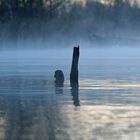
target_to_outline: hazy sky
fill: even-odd
[[[104,4],[113,3],[115,1],[113,0],[90,0],[93,1],[98,1]],[[135,1],[140,7],[140,0],[121,0],[124,1],[128,1],[133,5]],[[79,2],[81,2],[84,6],[86,2],[87,1],[89,0],[87,0],[74,0],[72,1]]]

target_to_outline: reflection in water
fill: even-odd
[[[55,80],[55,93],[58,94],[63,94],[63,90],[64,84],[60,82],[56,82]]]
[[[1,140],[26,140],[24,139],[31,140],[70,140],[88,140],[96,138],[96,139],[113,140],[123,139],[124,137],[128,140],[138,140],[140,133],[140,107],[132,105],[122,106],[95,105],[83,105],[75,110],[72,106],[67,104],[61,105],[60,104],[54,105],[52,96],[45,95],[35,95],[30,95],[0,95],[0,112],[4,112],[0,114],[1,121],[0,124],[0,134]],[[5,120],[4,122],[1,120]]]
[[[64,121],[66,119],[69,126],[68,130],[72,137],[72,140],[133,140],[139,140],[140,134],[140,107],[131,105],[126,106],[122,106],[94,105],[96,106],[90,105],[83,105],[75,110],[70,106],[63,106],[62,109],[63,117]]]
[[[95,61],[83,59],[85,62],[80,63],[80,75],[79,86],[74,86],[70,87],[70,81],[65,80],[64,86],[54,84],[53,75],[55,70],[60,67],[64,70],[67,77],[69,74],[69,64],[67,60],[63,59],[58,60],[56,65],[56,59],[45,58],[49,56],[46,51],[43,59],[29,59],[30,55],[26,60],[22,55],[23,59],[18,58],[10,59],[0,59],[0,136],[0,140],[139,140],[140,136],[140,70],[139,72],[140,64],[140,58],[127,60],[127,58],[122,61],[119,59],[100,59]],[[97,53],[91,52],[92,55]],[[70,99],[72,94],[73,100]],[[74,107],[79,105],[81,107]],[[79,99],[79,93],[80,95],[80,102]],[[61,97],[57,94],[61,94]],[[56,91],[57,88],[59,92]]]
[[[139,140],[140,134],[140,110],[139,91],[132,88],[130,93],[130,87],[128,86],[123,89],[114,88],[112,83],[113,81],[107,84],[107,88],[105,85],[108,81],[100,81],[90,80],[89,83],[90,86],[87,85],[87,81],[80,80],[79,86],[73,86],[71,89],[71,93],[73,97],[73,104],[76,106],[82,105],[75,109],[71,103],[69,104],[70,99],[69,92],[69,86],[65,84],[65,88],[59,87],[64,90],[63,96],[59,96],[54,92],[54,82],[47,81],[43,79],[39,79],[36,77],[25,77],[21,78],[17,77],[13,77],[8,76],[8,78],[2,77],[1,76],[0,85],[0,140],[67,140],[87,140],[94,139],[114,140],[123,139],[124,137],[128,140]],[[102,88],[104,85],[104,90],[96,89],[92,88],[92,85],[97,86]],[[122,81],[121,85],[129,85],[129,82]],[[79,104],[79,89],[80,87],[80,93],[81,101]],[[108,86],[112,86],[113,87],[109,91]],[[114,85],[118,85],[117,81]],[[137,82],[134,84],[138,84]]]
[[[21,78],[17,77],[10,76],[6,77],[1,77],[0,84],[0,140],[26,140],[24,139],[31,140],[51,140],[55,139],[55,131],[54,133],[55,128],[54,124],[58,125],[56,121],[55,123],[55,118],[59,118],[56,116],[59,116],[59,112],[57,111],[57,107],[53,102],[54,99],[52,97],[53,93],[49,94],[49,91],[51,91],[52,83],[48,81],[45,82],[44,79],[39,79],[36,77],[25,77]]]
[[[76,106],[80,106],[79,93],[79,87],[78,83],[73,83],[75,84],[72,84],[71,90],[71,94],[73,98],[73,104]]]
[[[4,118],[6,119],[5,130],[5,134],[3,138],[0,139],[3,140],[26,140],[24,139],[31,140],[54,140],[55,138],[55,128],[58,124],[55,120],[59,119],[59,114],[56,106],[54,110],[54,106],[50,103],[49,105],[48,103],[49,99],[46,99],[49,97],[45,95],[21,95],[23,96],[16,95],[10,95],[4,96],[6,95],[1,95],[0,97],[0,101],[3,100],[4,102],[5,108],[4,112],[5,114]],[[1,128],[0,131],[2,130]]]
[[[63,94],[63,86],[55,86],[55,93],[58,94]]]

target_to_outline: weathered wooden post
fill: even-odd
[[[71,87],[71,92],[73,99],[73,104],[76,106],[80,106],[79,93],[79,91],[78,86],[79,88],[78,81],[78,68],[79,54],[80,54],[79,51],[79,45],[78,47],[74,47],[73,50],[73,55],[71,68],[70,79],[70,84],[72,88]]]
[[[62,70],[56,70],[54,75],[55,79],[55,85],[59,87],[63,86],[64,80],[64,75]]]
[[[77,86],[78,88],[78,68],[79,54],[80,54],[79,51],[79,45],[78,47],[74,47],[73,50],[73,55],[71,69],[70,77],[70,81],[71,87],[73,87]]]
[[[63,88],[64,84],[63,86],[64,82],[64,75],[62,70],[56,70],[54,75],[55,79],[55,93],[58,94],[63,94]]]

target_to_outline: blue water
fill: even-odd
[[[4,50],[0,52],[0,140],[77,140],[139,140],[140,136],[140,59],[140,54],[139,56],[140,49],[136,48],[117,48],[87,49],[81,48],[80,52],[79,73],[79,88],[75,89],[76,90],[71,89],[69,81],[69,76],[71,64],[72,49],[60,49],[58,50],[54,49],[36,50]],[[58,69],[63,70],[65,77],[64,87],[56,88],[54,82],[54,72]]]

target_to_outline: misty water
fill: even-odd
[[[97,48],[93,49],[89,48],[88,49],[82,48],[80,50],[79,73],[79,88],[75,90],[71,89],[69,79],[72,56],[72,49],[55,49],[25,50],[2,50],[0,53],[0,140],[133,140],[139,140],[140,136],[140,48]],[[54,72],[58,69],[63,70],[65,77],[64,87],[55,87],[54,80]]]

